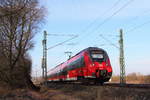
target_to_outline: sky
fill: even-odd
[[[46,7],[45,16],[45,22],[41,26],[41,31],[36,35],[34,39],[35,45],[34,49],[29,52],[31,56],[33,64],[32,71],[32,75],[35,76],[36,75],[41,76],[41,67],[42,51],[42,47],[43,31],[46,30],[48,34],[71,34],[78,35],[78,38],[72,40],[66,43],[56,47],[48,50],[48,70],[49,70],[62,62],[66,61],[68,59],[68,55],[64,53],[67,51],[71,51],[73,55],[88,47],[92,47],[94,46],[105,49],[109,56],[113,70],[113,75],[119,75],[120,71],[119,62],[119,49],[115,47],[120,47],[118,42],[119,38],[119,30],[123,28],[124,40],[125,64],[126,74],[133,73],[133,72],[140,73],[145,75],[150,74],[150,33],[150,5],[149,7],[150,1],[148,0],[40,0],[40,6]],[[49,35],[47,38],[47,47],[51,47],[68,39],[73,38],[68,36],[53,36]],[[100,35],[102,35],[110,41],[104,40]],[[111,43],[115,44],[114,47]],[[75,45],[68,45],[73,44]]]

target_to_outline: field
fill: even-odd
[[[49,84],[49,87],[41,87],[41,90],[38,92],[26,89],[20,89],[12,90],[1,88],[0,89],[0,100],[150,100],[150,89],[148,88],[132,88],[118,87],[102,86],[96,86],[88,85],[90,86],[84,85],[66,84],[60,84],[52,83],[54,84]]]

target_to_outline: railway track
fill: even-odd
[[[86,83],[76,82],[62,82],[64,83],[60,82],[50,82],[45,85],[49,86],[53,86],[54,84],[54,86],[61,85],[77,85],[81,86],[79,85],[84,86],[93,86],[106,87],[115,87],[128,88],[137,88],[150,89],[150,84],[126,84],[122,85],[119,83],[104,83],[103,85],[99,84],[94,84],[90,83],[86,84],[88,83],[84,84]]]
[[[118,87],[131,88],[141,88],[150,89],[150,84],[126,84],[122,85],[119,83],[107,83],[103,85],[106,86]]]

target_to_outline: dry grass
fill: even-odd
[[[5,87],[0,87],[0,100],[49,100],[45,98],[37,92],[27,89],[13,89],[13,90],[7,87],[3,88]]]
[[[150,100],[150,90],[144,89],[122,88],[98,86],[86,86],[80,85],[62,84],[51,84],[49,88],[46,87],[42,87],[40,92],[37,92],[26,89],[6,90],[3,91],[1,90],[5,88],[0,88],[0,100]]]
[[[150,84],[150,75],[143,75],[139,73],[131,73],[127,75],[126,78],[126,82],[129,83],[142,84]],[[112,76],[112,77],[111,80],[112,78],[111,82],[119,82],[120,80],[120,76],[116,75],[118,76]]]
[[[87,86],[79,85],[63,84],[51,84],[48,89],[50,89],[45,93],[44,94],[45,96],[49,96],[49,98],[52,98],[52,100],[150,100],[150,90],[144,89],[138,89],[118,87],[112,87],[96,86]],[[50,96],[50,95],[48,94],[52,94],[53,92],[54,94]]]
[[[52,83],[54,84],[49,84],[49,87],[46,87],[42,86],[40,91],[38,92],[33,91],[28,89],[18,89],[12,90],[8,87],[0,87],[0,100],[150,100],[150,90],[146,89],[132,88],[116,87],[102,86],[90,86],[80,85],[74,84],[76,85],[70,84],[60,84]]]

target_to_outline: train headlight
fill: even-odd
[[[108,66],[108,63],[106,63],[106,66]]]
[[[96,65],[94,64],[93,62],[92,66]]]
[[[98,65],[101,67],[104,65],[100,64]]]
[[[112,68],[110,67],[108,67],[107,70],[108,72],[112,72]]]

